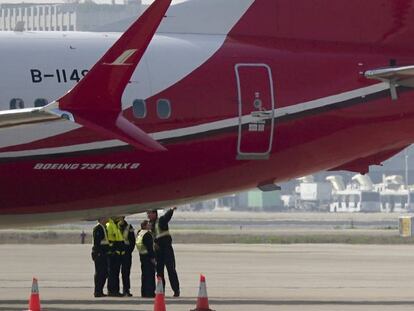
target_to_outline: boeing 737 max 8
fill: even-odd
[[[414,1],[370,0],[307,1],[257,0],[194,0],[169,8],[170,0],[156,0],[122,36],[115,34],[0,33],[0,103],[12,110],[0,111],[0,226],[65,222],[107,215],[128,214],[255,187],[271,189],[275,183],[322,170],[343,169],[366,172],[369,165],[380,163],[414,141],[414,106],[413,102],[414,54]],[[210,25],[204,21],[213,16],[217,19]]]

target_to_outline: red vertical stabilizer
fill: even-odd
[[[121,140],[146,151],[163,151],[165,148],[134,124],[128,121],[122,114],[122,105],[121,101],[122,95],[133,73],[150,43],[172,0],[156,0],[142,15],[119,39],[93,67],[85,77],[68,93],[57,101],[62,116],[66,111],[72,114],[75,122],[105,135],[109,138]]]

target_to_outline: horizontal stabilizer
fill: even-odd
[[[385,82],[389,83],[390,87],[391,97],[393,101],[398,99],[397,87],[399,86],[410,87],[414,87],[414,66],[404,66],[402,67],[392,67],[369,70],[364,73],[365,77],[369,79],[374,79]]]
[[[386,82],[390,82],[397,83],[398,85],[410,87],[414,87],[414,66],[404,66],[402,67],[393,67],[383,68],[371,70],[365,72],[365,77],[370,79],[374,79]]]

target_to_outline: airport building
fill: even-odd
[[[118,4],[114,3],[110,4],[100,4],[90,1],[82,3],[77,2],[51,3],[44,4],[22,3],[6,3],[0,4],[0,30],[3,31],[103,31],[119,31],[123,30],[111,26],[125,20],[131,20],[141,13],[142,8],[141,4],[141,0],[136,0]],[[127,23],[122,23],[126,28]]]

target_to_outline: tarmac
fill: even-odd
[[[210,308],[218,311],[277,310],[313,311],[320,310],[410,310],[414,309],[414,247],[409,245],[340,245],[336,244],[252,245],[241,244],[219,245],[189,245],[177,244],[175,246],[182,298],[172,298],[172,292],[168,284],[166,289],[167,311],[182,311],[194,309],[198,290],[199,273],[206,274]],[[132,292],[136,296],[131,298],[93,298],[93,264],[90,258],[90,245],[0,245],[0,310],[23,310],[27,309],[32,277],[37,277],[39,281],[40,296],[43,310],[93,310],[123,310],[146,311],[153,310],[153,300],[138,298],[140,271],[138,254],[135,252],[132,273]]]

